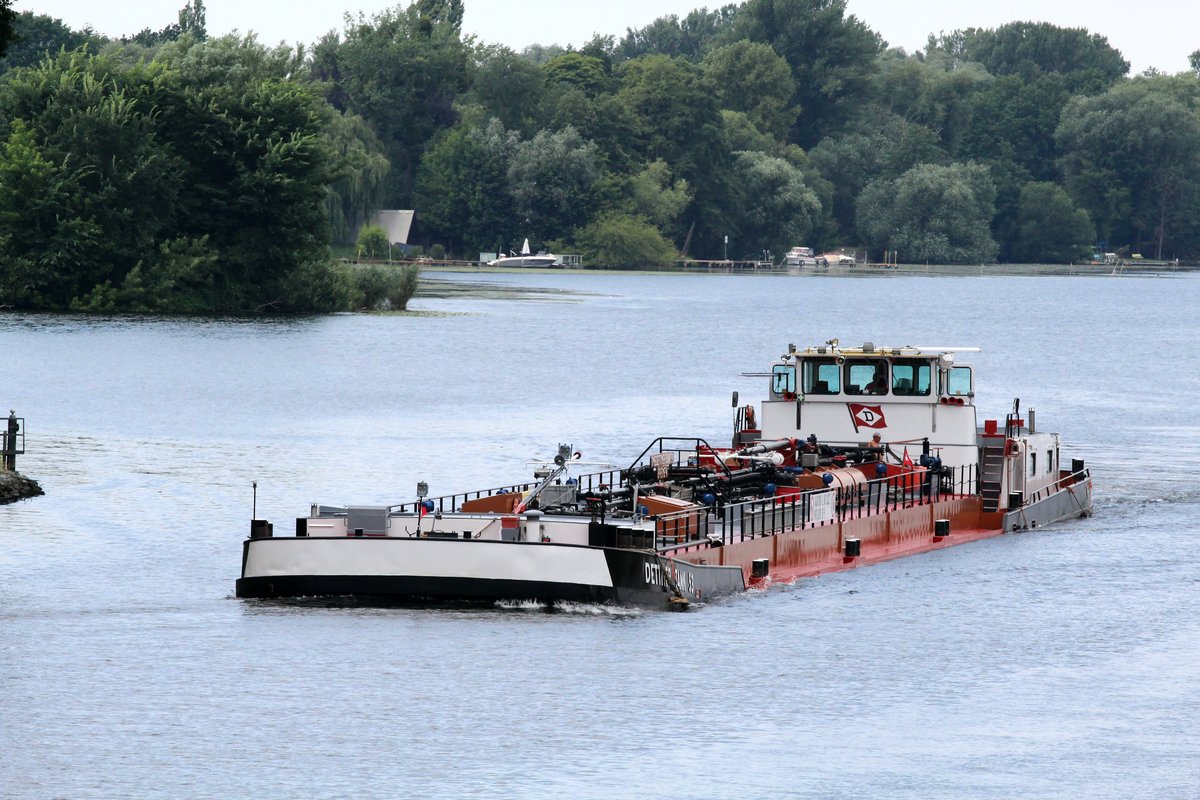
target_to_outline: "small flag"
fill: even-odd
[[[903,453],[903,464],[905,468],[910,469],[913,467],[913,462],[909,454],[906,446]]]
[[[885,416],[881,405],[870,405],[855,403],[847,403],[856,432],[861,428],[883,429],[887,427]]]

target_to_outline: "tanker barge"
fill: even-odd
[[[1092,480],[1081,459],[1062,464],[1059,434],[1037,430],[1033,409],[1022,415],[1018,400],[1004,419],[976,420],[974,369],[957,359],[978,348],[842,346],[834,340],[799,351],[793,346],[763,374],[770,386],[759,408],[738,405],[736,393],[732,442],[718,447],[695,437],[659,437],[625,468],[591,469],[570,445],[560,445],[554,458],[535,467],[533,480],[434,498],[420,482],[415,500],[387,506],[312,506],[290,535],[277,535],[269,520],[252,519],[235,593],[241,598],[336,597],[415,603],[525,601],[544,603],[596,602],[673,610],[751,588],[855,567],[1092,514]]]

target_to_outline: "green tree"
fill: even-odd
[[[189,36],[160,51],[163,60],[127,64],[115,57],[65,53],[34,68],[15,71],[0,86],[0,118],[23,121],[26,133],[10,122],[8,156],[15,186],[19,175],[44,187],[36,204],[23,199],[26,209],[10,208],[5,246],[25,278],[5,277],[0,283],[21,286],[21,304],[49,308],[208,311],[280,306],[294,292],[293,278],[303,269],[310,278],[321,261],[328,265],[328,226],[322,203],[333,174],[333,158],[326,137],[330,111],[305,84],[247,76],[266,61],[265,50],[250,38],[199,42]],[[36,256],[15,229],[36,222],[42,225],[39,247],[55,246],[53,252]],[[227,65],[196,75],[175,68],[182,63]],[[192,48],[212,48],[221,59],[191,53]]]
[[[0,0],[0,56],[4,56],[11,41],[14,35],[14,21],[16,14],[11,7],[11,0]]]
[[[179,11],[178,22],[182,34],[191,34],[199,41],[207,40],[206,15],[203,0],[195,0],[194,3],[190,1]]]
[[[352,273],[357,294],[354,304],[356,308],[370,310],[376,309],[382,306],[393,280],[394,268],[381,265],[370,265],[356,267]]]
[[[203,41],[207,39],[206,16],[203,0],[195,0],[194,4],[190,0],[178,13],[177,22],[168,25],[158,31],[147,28],[132,36],[122,38],[122,42],[148,48],[154,48],[163,44],[176,41],[185,35],[190,35],[194,41]]]
[[[682,179],[672,180],[669,167],[663,160],[656,160],[647,165],[643,170],[630,179],[630,203],[636,214],[648,221],[660,230],[668,230],[672,229],[692,199],[692,194],[687,181]]]
[[[999,77],[976,81],[956,98],[954,128],[946,140],[954,160],[985,163],[991,171],[997,192],[993,232],[1000,247],[999,256],[1003,261],[1024,257],[1016,255],[1021,249],[1020,192],[1029,181],[1053,181],[1059,178],[1055,132],[1062,109],[1069,97],[1062,74],[1030,69],[1026,75],[1005,74]]]
[[[457,123],[454,100],[470,86],[470,52],[461,37],[462,0],[419,0],[408,7],[389,9],[369,18],[348,19],[342,39],[331,32],[314,46],[311,73],[325,88],[327,98],[338,110],[354,112],[368,121],[382,143],[391,166],[383,203],[392,208],[412,208],[415,174],[425,145],[437,131]]]
[[[993,81],[994,77],[978,64],[964,63],[936,49],[923,57],[906,56],[902,51],[891,50],[883,54],[878,61],[879,72],[874,76],[870,96],[872,102],[864,106],[862,116],[874,128],[889,124],[878,120],[890,118],[925,127],[937,134],[944,149],[951,153],[960,152],[962,140],[975,122],[971,114],[971,105],[975,97]]]
[[[594,96],[611,90],[613,81],[609,68],[602,59],[577,52],[567,52],[553,58],[540,67],[547,84],[565,84],[579,89],[589,96]]]
[[[896,116],[883,116],[876,128],[826,138],[808,153],[814,168],[831,183],[830,210],[836,225],[835,236],[842,242],[858,241],[855,203],[865,187],[877,179],[894,179],[918,164],[944,164],[950,161],[934,132],[926,126],[909,123]]]
[[[459,125],[442,133],[428,146],[418,171],[417,190],[418,222],[422,239],[445,242],[452,252],[474,253],[501,250],[521,233],[513,196],[510,190],[509,170],[520,144],[518,134],[506,130],[499,120],[493,119],[482,129]]]
[[[498,119],[506,129],[515,131],[524,136],[533,136],[543,123],[542,117],[545,71],[527,58],[499,45],[489,45],[476,48],[472,87],[463,100],[468,110],[464,111],[464,120],[482,128],[490,118]]]
[[[984,263],[993,261],[998,250],[990,232],[995,190],[986,168],[976,164],[954,164],[946,166],[923,164],[914,167],[894,180],[880,179],[867,186],[858,200],[858,231],[870,248],[880,252],[890,250],[897,251],[901,260],[912,262],[951,263]]]
[[[201,41],[192,36],[163,45],[154,55],[154,62],[172,69],[180,84],[197,91],[203,90],[227,98],[239,92],[250,90],[266,81],[285,82],[304,68],[304,50],[283,44],[269,47],[261,44],[253,34],[244,35],[230,34]]]
[[[71,204],[78,195],[78,171],[69,169],[66,173],[42,155],[32,132],[21,119],[15,119],[0,156],[0,303],[24,308],[64,308],[80,288],[75,274],[78,264],[84,261],[103,235],[101,229],[92,221],[78,218],[71,210]]]
[[[1200,87],[1192,77],[1137,77],[1094,97],[1076,97],[1065,107],[1057,135],[1069,192],[1095,221],[1100,238],[1111,243],[1128,242],[1138,249],[1145,243],[1158,259],[1167,254],[1186,257],[1200,251],[1195,221],[1200,217],[1200,190],[1194,178],[1200,173]]]
[[[1087,256],[1095,241],[1095,230],[1086,211],[1077,207],[1063,188],[1051,182],[1031,182],[1022,187],[1020,194],[1020,232],[1019,243],[1013,254],[1016,259],[1031,263],[1069,263]]]
[[[387,231],[379,225],[365,225],[360,228],[357,238],[357,250],[360,255],[370,258],[381,258],[389,254],[390,246]]]
[[[815,226],[822,207],[815,193],[807,184],[801,170],[783,159],[756,152],[743,152],[736,155],[734,170],[738,202],[728,220],[739,253],[758,253],[764,250],[783,252],[797,243],[807,241]]]
[[[930,37],[928,50],[940,50],[959,60],[981,63],[993,76],[1016,75],[1029,81],[1041,74],[1056,74],[1061,76],[1069,92],[1093,94],[1107,89],[1128,73],[1129,65],[1117,50],[1111,47],[1105,37],[1080,28],[1064,28],[1043,22],[1013,22],[994,29],[966,29],[936,38]]]
[[[684,246],[702,254],[721,253],[720,240],[730,204],[735,203],[729,181],[732,158],[722,134],[721,117],[715,103],[713,88],[698,66],[682,60],[673,60],[665,56],[650,55],[625,63],[618,69],[622,83],[616,98],[633,117],[632,134],[635,157],[646,162],[661,159],[671,166],[673,174],[687,181],[693,189],[693,202],[685,214],[684,222],[695,234],[684,238]]]
[[[776,154],[784,148],[780,141],[759,129],[744,112],[727,110],[722,110],[720,114],[721,118],[720,132],[725,148],[731,153],[742,151],[753,151],[771,154]]]
[[[23,11],[15,16],[12,22],[13,34],[0,60],[0,72],[24,66],[34,66],[46,57],[56,55],[62,50],[75,50],[86,46],[95,51],[99,46],[99,39],[90,31],[77,32],[71,29],[59,19],[29,11]]]
[[[405,311],[412,298],[416,294],[419,283],[419,268],[414,265],[403,265],[397,269],[388,290],[387,297],[389,308],[394,311]]]
[[[577,130],[582,138],[595,144],[598,157],[606,169],[616,172],[626,172],[636,169],[639,162],[639,133],[641,121],[635,111],[614,94],[588,95],[576,87],[561,84],[548,88],[545,98],[546,118],[545,127],[552,130],[561,130],[569,126]]]
[[[165,64],[180,66],[172,74],[186,102],[175,107],[172,125],[162,128],[162,138],[176,152],[188,154],[189,191],[180,195],[181,229],[190,234],[206,234],[221,254],[222,276],[215,286],[218,307],[252,308],[286,294],[283,284],[300,264],[327,255],[330,232],[326,201],[329,185],[333,183],[338,165],[329,135],[333,113],[309,84],[275,77],[294,63],[295,53],[287,47],[265,48],[253,37],[226,36],[194,44],[180,51],[164,47]],[[194,141],[205,141],[206,148],[195,148]]]
[[[23,119],[34,133],[37,150],[46,161],[70,167],[70,195],[60,213],[88,229],[103,232],[70,268],[71,281],[58,284],[70,294],[48,296],[53,307],[65,308],[75,294],[107,281],[117,286],[138,260],[155,258],[158,243],[168,237],[176,221],[172,218],[184,183],[181,160],[155,138],[162,125],[155,100],[167,92],[162,76],[146,65],[125,69],[111,57],[93,57],[79,51],[62,54],[38,67],[12,72],[0,95],[0,116]]]
[[[694,151],[703,147],[705,138],[717,131],[713,123],[717,116],[713,87],[704,78],[699,68],[686,62],[655,55],[640,58],[623,65],[621,87],[617,96],[637,115],[639,151],[650,160],[661,157],[674,166],[691,159]]]
[[[508,169],[508,187],[514,202],[517,218],[530,231],[544,239],[558,237],[585,223],[596,206],[595,189],[600,176],[595,144],[584,141],[574,128],[568,127],[557,133],[544,131],[517,146]]]
[[[796,92],[792,105],[798,108],[801,117],[792,129],[792,141],[806,147],[815,144],[823,134],[844,129],[853,120],[855,108],[867,95],[883,44],[879,36],[853,15],[846,16],[846,0],[747,0],[737,14],[735,28],[738,37],[770,45],[791,66]]]
[[[832,184],[831,213],[837,225],[836,235],[840,242],[858,242],[855,214],[855,202],[865,187],[883,174],[883,157],[890,145],[888,137],[881,130],[870,133],[850,133],[825,138],[809,152],[813,165]]]
[[[684,58],[691,61],[699,61],[709,50],[730,38],[732,23],[736,16],[738,5],[728,4],[710,11],[706,8],[695,10],[681,18],[676,15],[668,15],[656,19],[641,29],[629,29],[615,49],[615,53],[619,60],[630,60],[648,55],[661,55]]]
[[[668,266],[677,258],[674,248],[653,225],[639,218],[618,213],[608,213],[601,216],[577,232],[575,238],[585,262],[589,264],[622,268],[638,268]]]
[[[352,242],[356,230],[377,211],[381,209],[389,165],[381,144],[365,120],[356,115],[335,113],[330,115],[326,131],[338,168],[334,180],[328,188],[325,203],[334,242]]]
[[[974,95],[968,103],[970,123],[963,135],[956,152],[959,158],[984,162],[997,161],[1011,161],[1017,164],[1033,179],[1041,181],[1055,180],[1058,176],[1055,134],[1062,110],[1070,97],[1059,75],[1034,75],[1028,79],[1010,75],[996,79]]]
[[[213,282],[219,272],[218,257],[205,236],[195,239],[182,237],[161,244],[156,258],[139,262],[126,274],[118,289],[107,282],[93,289],[89,295],[73,301],[71,305],[74,310],[107,313],[122,311],[138,313],[155,313],[172,312],[199,313],[212,311],[206,300],[210,296]]]
[[[796,90],[788,63],[768,45],[743,40],[712,51],[705,58],[702,65],[706,76],[715,89],[717,100],[721,108],[745,113],[758,129],[781,140],[785,139],[797,113],[789,105]]]

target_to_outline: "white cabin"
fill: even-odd
[[[977,348],[877,347],[868,342],[859,347],[840,347],[836,339],[824,345],[797,351],[794,346],[771,366],[769,397],[762,403],[761,428],[763,439],[818,437],[819,442],[837,447],[852,447],[869,444],[873,434],[880,433],[883,444],[898,456],[906,450],[916,462],[927,439],[931,455],[941,458],[946,466],[976,465],[979,459],[972,367],[955,363],[956,352],[977,352]]]

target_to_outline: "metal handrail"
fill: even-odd
[[[798,516],[800,528],[810,524],[810,498],[821,492],[834,492],[835,519],[839,521],[936,501],[944,495],[965,497],[979,492],[978,468],[975,464],[944,469],[940,475],[915,471],[868,480],[855,486],[817,489],[769,498],[759,498],[731,504],[720,504],[703,515],[696,508],[655,516],[659,552],[706,545],[708,537],[715,527],[723,544],[735,541],[735,530],[739,540],[770,535],[795,528]],[[439,513],[454,513],[467,501],[502,494],[531,491],[538,483],[534,481],[430,498]],[[579,490],[584,493],[619,484],[628,471],[616,469],[584,474],[575,478]],[[634,461],[634,469],[656,444],[672,440],[694,441],[707,445],[701,438],[660,437]],[[388,506],[390,513],[416,513],[418,501]],[[772,524],[760,530],[752,512],[770,510]],[[744,523],[747,518],[751,521],[748,530]],[[852,505],[855,510],[853,514],[846,513]],[[661,533],[670,527],[672,534]]]
[[[656,516],[659,552],[670,552],[769,536],[814,524],[810,513],[812,497],[822,493],[834,492],[834,520],[841,521],[871,516],[900,508],[927,505],[947,497],[973,496],[978,493],[977,465],[965,465],[937,475],[927,472],[911,472],[869,480],[856,486],[817,489],[771,498],[760,498],[712,508],[699,519],[697,508]],[[681,527],[685,534],[696,534],[680,536]]]
[[[1071,486],[1077,484],[1090,477],[1090,471],[1085,467],[1082,471],[1075,472],[1060,470],[1060,476],[1052,483],[1044,486],[1035,492],[1023,505],[1030,505]]]
[[[530,492],[540,482],[532,481],[473,491],[457,493],[427,498],[435,504],[436,510],[445,513],[456,512],[461,504],[470,500],[502,494]],[[575,476],[576,484],[581,491],[593,491],[602,486],[609,486],[620,483],[624,472],[620,470],[607,470]],[[413,501],[405,503],[389,505],[389,511],[401,513],[415,512],[420,501]]]
[[[673,452],[677,455],[676,464],[680,464],[680,456],[685,453],[695,452],[699,458],[701,446],[708,449],[728,478],[732,473],[728,466],[719,458],[715,458],[716,450],[705,440],[699,437],[688,437],[664,436],[653,440],[633,461],[627,472],[631,473],[639,467],[648,465],[643,463],[643,459],[657,446],[657,452]],[[690,450],[664,447],[666,442],[691,442],[695,445]]]
[[[620,484],[626,475],[645,465],[642,460],[657,447],[657,452],[675,452],[677,465],[682,463],[683,454],[695,452],[698,456],[702,447],[715,452],[705,439],[697,437],[680,437],[666,436],[655,439],[634,459],[628,470],[614,469],[575,476],[576,484],[582,493]],[[456,512],[461,504],[470,500],[502,494],[531,491],[537,484],[536,480],[475,491],[451,494],[427,498],[435,504],[436,510],[445,513]],[[415,513],[419,501],[412,501],[388,506],[390,512],[401,513]],[[691,449],[671,448],[663,447],[666,442],[690,442],[695,445]],[[717,459],[720,467],[728,477],[731,473],[727,465]]]

